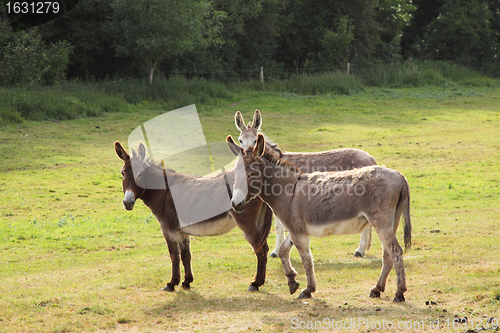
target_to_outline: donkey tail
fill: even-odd
[[[258,243],[255,252],[258,252],[267,241],[267,238],[269,234],[271,229],[273,212],[269,205],[265,203],[262,204],[264,205],[266,210],[264,215],[264,219]]]
[[[405,176],[401,174],[403,181],[403,188],[401,192],[400,197],[399,204],[403,204],[403,216],[405,221],[404,230],[404,235],[405,249],[410,249],[412,244],[411,239],[411,233],[412,229],[410,213],[410,191],[409,184]]]

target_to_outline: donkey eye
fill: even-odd
[[[253,144],[255,145],[256,144],[256,140],[254,140]]]
[[[123,179],[124,177],[124,172],[122,170],[121,175]]]
[[[243,142],[241,141],[243,140],[239,139],[240,144]]]
[[[248,178],[255,176],[255,173],[250,173],[248,176]]]

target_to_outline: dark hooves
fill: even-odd
[[[276,253],[271,253],[270,256],[272,258],[278,258],[278,255],[274,254]]]
[[[371,290],[370,297],[372,298],[376,298],[380,297],[381,293],[380,295],[380,292],[375,290]]]
[[[248,290],[250,292],[254,292],[259,291],[259,288],[253,285],[249,285]]]
[[[359,252],[356,251],[354,255],[354,257],[358,258],[362,258],[364,255]]]
[[[299,283],[297,282],[292,282],[288,284],[290,285],[289,286],[290,294],[294,294],[298,289],[299,287]]]
[[[184,284],[183,282],[182,287],[182,289],[185,290],[190,290],[191,289],[189,284]]]
[[[174,291],[174,287],[172,287],[167,284],[163,289],[163,291],[172,292]]]
[[[398,303],[405,302],[405,298],[404,295],[398,295],[396,294],[394,299],[393,301],[394,303]]]
[[[307,293],[303,291],[299,296],[298,299],[312,298],[310,297],[312,297],[310,293]]]

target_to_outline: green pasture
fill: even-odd
[[[104,112],[97,116],[71,120],[31,121],[0,127],[0,332],[84,332],[237,331],[288,332],[341,321],[347,331],[414,331],[465,332],[483,327],[493,331],[500,318],[500,233],[497,226],[500,213],[500,88],[494,87],[367,88],[350,95],[303,95],[273,91],[238,92],[197,105],[207,142],[224,141],[228,133],[237,136],[233,114],[239,109],[248,122],[257,108],[263,113],[263,131],[283,149],[290,151],[318,151],[344,147],[361,148],[375,157],[378,163],[403,172],[410,183],[413,248],[404,254],[408,289],[404,304],[392,304],[395,288],[395,273],[391,271],[385,292],[379,300],[367,297],[381,270],[381,250],[379,238],[374,234],[372,247],[364,259],[352,258],[359,241],[358,235],[311,239],[318,289],[311,300],[297,300],[298,293],[290,296],[281,264],[278,259],[269,259],[266,284],[256,294],[245,291],[256,270],[256,258],[238,228],[223,236],[192,238],[192,264],[195,277],[191,291],[176,290],[173,294],[161,291],[170,278],[170,259],[158,223],[140,200],[131,212],[123,210],[120,169],[122,164],[113,150],[114,141],[119,139],[127,147],[128,134],[142,123],[169,110],[143,104],[134,105],[127,113]],[[298,280],[305,288],[306,278],[297,251],[292,250],[292,263],[299,272]],[[345,326],[346,321],[361,324],[364,320],[369,324],[356,328]],[[267,243],[274,247],[274,225]],[[453,321],[464,317],[468,318],[467,324]],[[397,236],[402,244],[401,227]]]

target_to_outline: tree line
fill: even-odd
[[[4,85],[44,83],[57,84],[67,79],[96,79],[145,76],[152,82],[156,74],[167,75],[178,73],[186,77],[227,78],[244,77],[246,71],[263,66],[282,74],[294,71],[335,68],[343,66],[348,62],[367,65],[377,63],[401,61],[411,58],[452,61],[494,76],[500,75],[500,1],[494,0],[211,0],[61,0],[61,14],[54,18],[7,13],[7,0],[2,0],[3,5],[0,14],[0,82]]]

